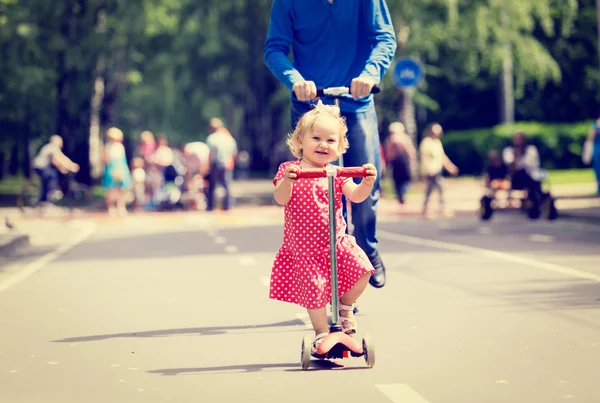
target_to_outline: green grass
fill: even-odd
[[[6,177],[0,181],[0,194],[5,195],[15,195],[20,193],[24,182],[26,178],[19,176],[12,177]],[[39,183],[37,176],[34,180],[36,187]]]
[[[549,171],[549,180],[552,185],[579,184],[593,183],[596,181],[594,173],[592,169],[572,169],[570,170],[557,170]]]
[[[31,185],[26,186],[26,179],[22,176],[16,176],[6,177],[0,181],[0,205],[5,206],[14,206],[22,192],[22,191],[26,189],[28,194],[37,195],[39,191],[40,181],[38,175],[33,175],[31,179]],[[104,189],[99,185],[92,187],[92,194],[87,203],[91,203],[96,200],[104,198]]]
[[[592,169],[571,169],[567,170],[548,170],[549,177],[548,179],[551,186],[556,186],[574,184],[592,184],[596,181],[594,173]],[[390,176],[387,176],[382,179],[382,192],[385,197],[395,197],[394,183]],[[455,180],[459,181],[468,180],[474,180],[479,179],[473,176],[465,176],[467,175],[454,178],[447,178],[447,180]],[[408,195],[421,193],[422,191],[420,187],[411,186],[407,193]]]

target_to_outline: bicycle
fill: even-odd
[[[26,180],[23,185],[17,199],[17,206],[25,215],[44,216],[50,207],[57,208],[59,212],[65,213],[69,216],[73,216],[75,208],[91,198],[91,193],[90,188],[86,185],[76,181],[74,173],[68,173],[63,175],[66,182],[66,194],[62,189],[60,185],[60,179],[56,179],[51,181],[48,192],[46,202],[40,202],[40,189],[34,182],[33,178]]]

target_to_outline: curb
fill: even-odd
[[[23,234],[11,236],[6,242],[0,243],[0,255],[5,256],[10,255],[18,249],[22,247],[28,246],[30,242],[29,235]]]

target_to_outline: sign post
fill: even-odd
[[[403,123],[407,132],[416,148],[418,149],[417,125],[414,100],[413,95],[416,88],[424,78],[424,71],[421,63],[412,58],[403,58],[397,61],[393,69],[392,79],[398,90],[400,108],[398,114],[399,121]],[[411,162],[411,169],[413,177],[419,177],[419,161],[417,157],[417,161]]]

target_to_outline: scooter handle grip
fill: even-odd
[[[341,177],[367,177],[367,169],[363,167],[348,167],[346,168],[342,168],[336,169],[336,176]],[[296,172],[298,178],[322,178],[327,177],[327,170],[323,168],[316,169],[303,169]]]

